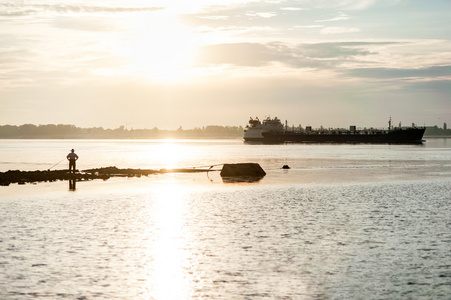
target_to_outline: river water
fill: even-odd
[[[60,162],[73,147],[80,158],[76,167],[80,170],[107,166],[150,169],[208,166],[225,163],[258,162],[268,174],[263,179],[250,182],[223,181],[217,172],[189,174],[163,174],[137,178],[122,178],[77,182],[75,188],[64,181],[0,187],[0,299],[324,299],[448,299],[451,294],[451,139],[431,139],[421,145],[315,144],[254,145],[232,140],[0,140],[0,172],[11,169],[30,170],[67,168],[67,161]],[[282,165],[289,165],[292,169],[282,170]]]

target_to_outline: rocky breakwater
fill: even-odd
[[[105,180],[111,177],[134,177],[147,176],[152,174],[175,173],[200,172],[204,172],[209,171],[204,169],[196,169],[192,168],[188,169],[163,169],[159,170],[141,169],[120,169],[116,167],[106,167],[102,168],[90,169],[71,173],[67,170],[44,170],[28,171],[12,170],[5,172],[0,172],[0,186],[7,186],[13,183],[23,184],[41,182],[50,182],[60,180],[74,180],[79,181],[99,179]]]
[[[103,174],[83,173],[85,172],[70,173],[66,170],[39,171],[41,170],[31,171],[10,170],[6,172],[0,172],[0,186],[7,186],[13,183],[24,184],[28,183],[45,182],[51,182],[59,180],[75,180],[79,181],[83,180],[102,179],[106,179],[110,178],[107,175]]]

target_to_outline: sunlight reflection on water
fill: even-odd
[[[187,257],[187,242],[186,238],[187,234],[185,224],[185,219],[187,212],[187,202],[185,198],[186,193],[183,187],[168,183],[166,183],[152,190],[153,205],[150,217],[153,221],[154,225],[154,240],[148,251],[148,254],[152,262],[150,267],[149,280],[149,296],[155,299],[189,299],[190,285],[189,277],[186,273]]]
[[[148,165],[152,164],[154,161],[158,161],[161,168],[171,169],[172,168],[177,168],[192,155],[192,148],[187,146],[183,144],[178,143],[174,140],[165,140],[164,142],[155,147],[149,147],[148,152]]]

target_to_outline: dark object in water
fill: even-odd
[[[24,184],[28,183],[43,182],[53,182],[59,180],[75,180],[79,181],[83,180],[102,179],[106,179],[110,177],[104,174],[93,174],[84,172],[82,173],[71,173],[66,170],[51,170],[39,171],[41,170],[31,171],[10,170],[6,172],[0,172],[0,186],[7,186],[12,183]]]
[[[12,170],[5,172],[0,172],[0,186],[7,186],[14,182],[20,184],[49,181],[50,182],[60,180],[73,180],[77,181],[99,179],[107,180],[111,177],[134,177],[147,176],[153,174],[176,173],[208,172],[208,169],[163,169],[159,170],[141,169],[121,169],[114,167],[108,167],[85,170],[75,173],[71,173],[66,170],[26,171]]]
[[[238,176],[257,177],[262,177],[266,175],[266,173],[261,167],[258,163],[239,163],[237,164],[224,164],[220,174],[222,178],[223,177],[234,177]]]
[[[291,168],[287,165],[285,165],[281,168],[284,169],[289,169]]]
[[[390,118],[388,129],[374,129],[374,128],[358,130],[356,126],[352,125],[349,129],[335,128],[337,129],[312,129],[310,125],[305,128],[290,128],[286,125],[284,126],[278,118],[271,119],[269,117],[261,122],[257,119],[251,119],[248,125],[244,131],[244,140],[250,142],[273,143],[302,142],[325,143],[378,143],[401,144],[421,144],[423,141],[423,136],[425,131],[425,127],[392,127]]]

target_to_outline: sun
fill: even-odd
[[[174,15],[163,13],[158,13],[146,18],[142,17],[132,21],[136,29],[133,36],[128,39],[124,51],[124,55],[128,63],[128,67],[135,73],[137,73],[146,78],[159,79],[165,81],[173,81],[181,79],[187,75],[189,68],[193,62],[195,54],[194,38],[188,27],[184,26]]]

